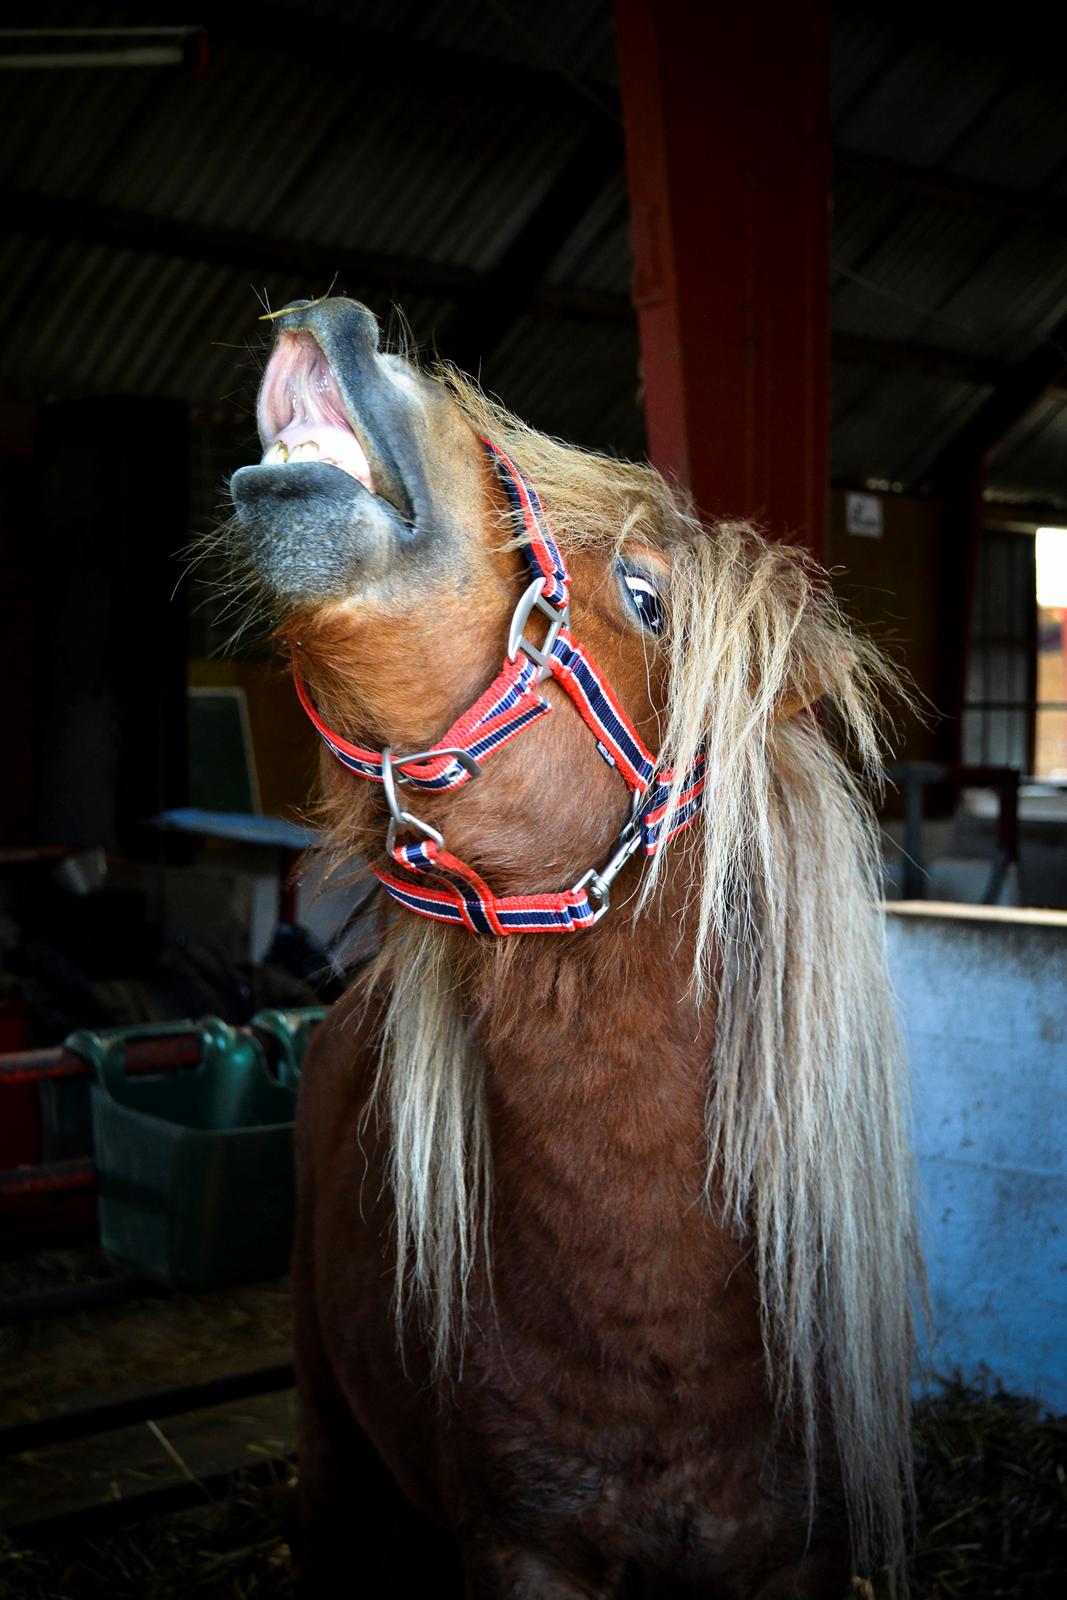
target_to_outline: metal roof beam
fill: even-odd
[[[307,277],[310,289],[314,280],[338,276],[351,282],[412,291],[445,298],[472,292],[479,278],[472,270],[314,241],[269,236],[185,220],[131,212],[72,199],[0,188],[0,209],[9,233],[22,232],[66,242],[78,242],[258,271],[271,271]]]
[[[925,168],[897,160],[851,149],[839,144],[834,146],[833,161],[835,178],[846,175],[873,185],[889,184],[955,209],[988,212],[1041,226],[1067,235],[1067,203],[1056,196],[1010,189],[963,178],[941,169]]]
[[[309,288],[324,288],[337,275],[339,291],[362,289],[386,293],[409,292],[480,306],[485,282],[474,270],[420,259],[306,240],[284,238],[99,206],[77,200],[0,188],[0,208],[9,232],[200,262],[255,272],[273,272],[307,278]],[[633,317],[627,297],[545,284],[533,291],[532,308],[544,314],[623,325]]]
[[[943,348],[914,342],[899,342],[844,333],[833,333],[830,352],[834,361],[930,375],[968,384],[994,386],[1003,381],[1009,370],[1008,363],[966,351]]]

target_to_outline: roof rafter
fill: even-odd
[[[472,269],[405,256],[307,240],[292,239],[96,205],[79,200],[0,188],[0,207],[9,232],[215,264],[256,272],[277,272],[316,280],[339,279],[339,290],[361,288],[385,293],[410,292],[464,304],[482,299],[485,280]],[[631,315],[627,297],[546,284],[533,292],[532,303],[538,311],[585,320],[625,324]]]
[[[31,193],[0,188],[0,204],[9,232],[25,232],[62,241],[75,241],[247,269],[329,277],[336,273],[359,283],[381,285],[446,297],[472,292],[477,283],[477,274],[471,270],[373,251],[354,250],[346,246],[255,233],[187,220],[127,211],[70,198]]]
[[[963,383],[993,387],[1003,380],[1009,369],[1008,363],[970,352],[915,342],[895,341],[843,333],[833,333],[831,350],[833,361],[920,373]]]

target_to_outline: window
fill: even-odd
[[[1067,528],[1039,528],[1036,533],[986,527],[981,536],[972,609],[963,717],[962,758],[966,765],[1007,765],[1042,780],[1067,780]]]
[[[962,756],[963,764],[1010,766],[1026,774],[1032,771],[1037,647],[1035,535],[989,527],[982,529],[975,579],[963,713]]]
[[[1036,531],[1037,660],[1034,756],[1034,774],[1039,778],[1067,781],[1067,528],[1043,527]]]

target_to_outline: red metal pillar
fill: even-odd
[[[828,1],[748,0],[729,6],[685,0],[616,0],[616,23],[631,205],[635,302],[639,319],[650,457],[660,469],[688,485],[702,515],[752,518],[774,537],[797,536],[818,553],[823,548],[827,497],[829,413],[828,246],[830,183],[828,79],[829,11]]]

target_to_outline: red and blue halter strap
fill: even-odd
[[[376,867],[376,875],[398,903],[423,916],[486,934],[504,935],[520,932],[574,932],[593,925],[608,907],[610,882],[627,858],[639,849],[649,858],[691,822],[700,806],[704,783],[704,757],[698,757],[668,824],[667,803],[672,773],[655,762],[590,655],[560,623],[543,664],[568,695],[594,737],[600,756],[618,771],[634,797],[634,809],[607,867],[589,872],[571,890],[523,896],[496,897],[473,868],[450,853],[436,834],[406,846],[391,841],[390,857],[410,878]],[[506,657],[499,675],[432,748],[415,758],[392,757],[392,776],[422,789],[445,790],[461,786],[490,756],[553,707],[538,691],[539,664],[525,652],[521,638],[514,657]],[[540,598],[562,615],[569,599],[569,575],[536,490],[499,446],[483,439],[507,495],[532,579],[544,580]],[[385,755],[347,742],[322,722],[294,665],[295,685],[301,704],[331,753],[354,774],[385,783]]]

